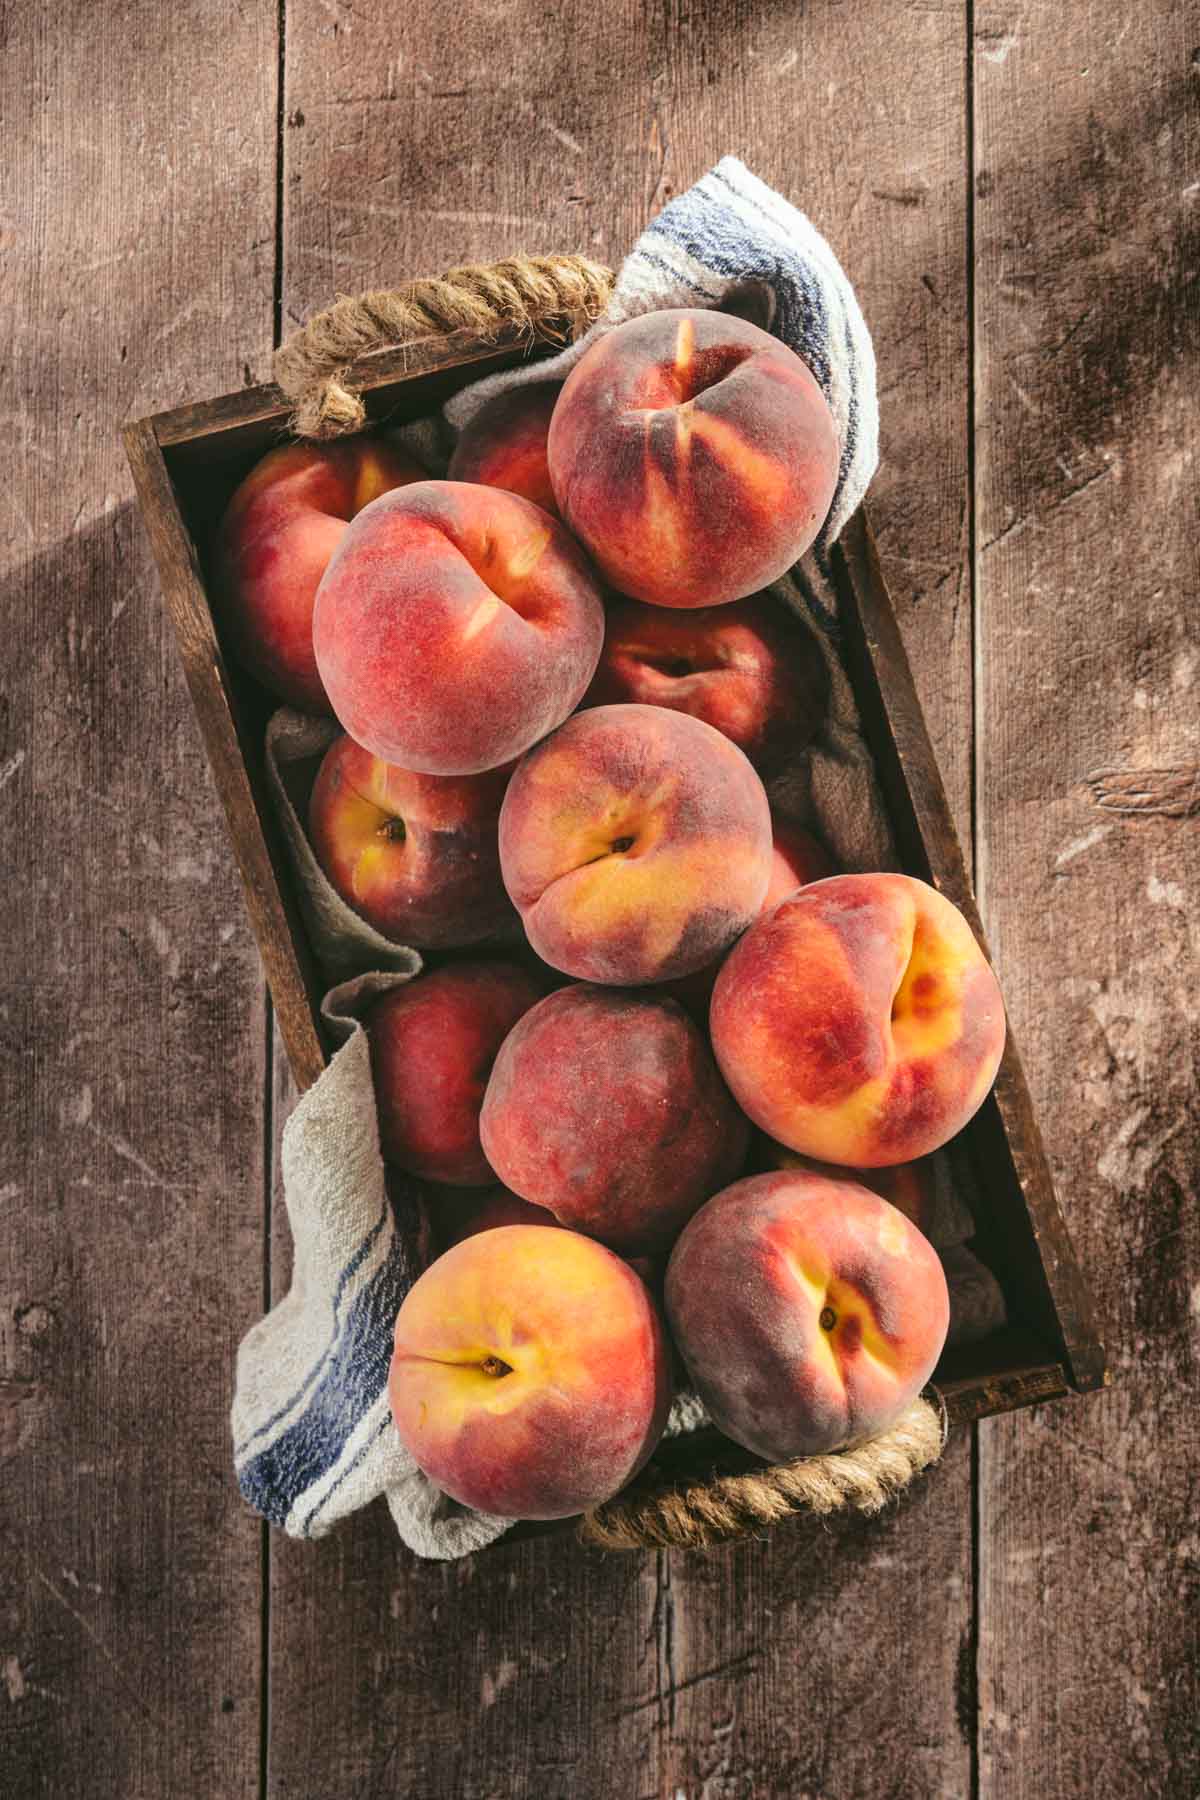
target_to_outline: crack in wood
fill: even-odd
[[[1097,769],[1082,778],[1091,792],[1092,801],[1099,809],[1137,818],[1160,817],[1182,819],[1200,814],[1200,765],[1181,764],[1154,768],[1138,769],[1115,767]]]

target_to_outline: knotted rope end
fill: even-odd
[[[488,341],[507,328],[528,339],[559,343],[573,340],[599,316],[608,300],[614,279],[611,270],[580,256],[516,257],[492,264],[459,266],[440,278],[420,278],[394,290],[376,290],[357,296],[342,295],[293,334],[276,352],[274,369],[277,385],[293,403],[292,431],[299,437],[323,441],[361,431],[367,423],[366,407],[351,380],[351,366],[366,355],[465,329]]]
[[[665,1485],[652,1476],[634,1484],[621,1495],[584,1515],[577,1532],[583,1543],[603,1549],[702,1548],[745,1535],[799,1513],[823,1515],[849,1508],[871,1516],[879,1511],[940,1457],[949,1430],[944,1406],[919,1397],[890,1430],[848,1451],[796,1460],[742,1474]]]

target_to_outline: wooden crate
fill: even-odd
[[[233,489],[256,459],[287,436],[288,405],[277,388],[265,385],[139,420],[125,427],[126,448],[192,696],[244,884],[251,919],[295,1081],[303,1091],[319,1076],[330,1054],[319,1018],[320,978],[302,925],[287,856],[267,793],[263,754],[264,724],[276,703],[226,657],[205,583],[210,536]],[[1010,1324],[980,1343],[947,1351],[933,1376],[954,1421],[971,1419],[1102,1386],[1108,1378],[1086,1291],[1058,1205],[1012,1031],[994,1091],[953,1147],[978,1226],[974,1246],[1002,1283]],[[860,510],[835,548],[834,563],[852,678],[905,871],[931,882],[965,913],[983,943],[978,913],[865,511]],[[531,354],[514,334],[484,342],[466,332],[374,355],[351,372],[373,420],[396,424],[428,415],[461,386]],[[712,1467],[715,1447],[688,1439],[678,1447],[662,1446],[657,1460]]]

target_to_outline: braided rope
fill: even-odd
[[[649,1471],[614,1499],[584,1515],[577,1532],[583,1543],[610,1550],[674,1547],[703,1547],[746,1535],[799,1513],[826,1514],[846,1508],[873,1515],[940,1457],[947,1433],[946,1414],[925,1399],[915,1400],[892,1429],[849,1451],[807,1458],[743,1474],[666,1484]]]
[[[613,286],[612,271],[581,256],[555,255],[539,257],[516,256],[493,264],[460,266],[437,278],[419,278],[393,290],[376,290],[357,296],[339,296],[330,307],[316,314],[276,351],[274,370],[277,384],[294,405],[293,432],[304,438],[329,439],[363,429],[367,418],[361,397],[346,377],[350,363],[377,350],[465,329],[487,339],[506,327],[552,341],[565,341],[580,334],[602,312]]]

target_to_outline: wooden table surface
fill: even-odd
[[[402,0],[14,0],[1,10],[0,372],[10,447],[0,491],[3,591],[0,1207],[0,1793],[13,1799],[399,1795],[425,1800],[725,1800],[1193,1796],[1200,1786],[1197,1708],[1198,957],[1197,481],[1200,13],[1195,1],[713,0]],[[1095,1292],[1113,1369],[1112,1390],[963,1429],[911,1501],[876,1524],[797,1525],[708,1555],[601,1556],[554,1537],[450,1566],[414,1564],[379,1508],[313,1545],[268,1534],[240,1503],[226,1425],[236,1342],[289,1275],[275,1148],[292,1097],[225,837],[117,440],[122,419],[268,377],[278,337],[332,295],[519,249],[580,249],[615,262],[653,210],[730,149],[814,216],[856,280],[879,354],[884,433],[874,517],[1075,1239]]]

